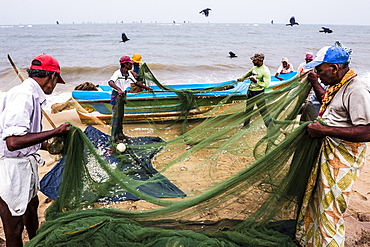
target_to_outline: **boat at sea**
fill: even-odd
[[[234,80],[217,83],[168,85],[162,86],[150,86],[154,91],[145,91],[138,93],[127,93],[125,107],[124,122],[163,121],[171,120],[183,117],[188,119],[209,117],[210,112],[217,106],[228,107],[242,102],[246,100],[247,93],[250,82],[249,80],[238,82]],[[76,109],[81,122],[87,124],[95,124],[101,121],[109,124],[112,117],[112,113],[110,99],[112,88],[109,86],[99,86],[99,91],[87,91],[73,90],[72,97],[79,105]],[[297,71],[286,74],[281,74],[284,80],[281,81],[272,76],[270,86],[264,91],[268,93],[283,88],[291,84],[298,75]]]

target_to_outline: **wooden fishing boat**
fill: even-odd
[[[224,105],[232,105],[237,104],[245,100],[250,82],[248,79],[244,82],[228,81],[210,84],[197,84],[165,85],[172,90],[165,90],[161,89],[157,86],[152,86],[153,92],[146,91],[138,93],[128,93],[126,98],[124,122],[159,121],[165,121],[177,118],[184,113],[184,101],[180,98],[187,97],[186,94],[191,96],[193,103],[190,108],[186,109],[188,118],[200,118],[204,117],[222,101]],[[80,106],[76,109],[82,123],[89,124],[94,124],[100,121],[107,123],[111,120],[112,114],[110,102],[110,97],[112,88],[109,86],[99,86],[101,91],[80,91],[76,90],[72,92],[73,99],[78,102]],[[298,75],[296,71],[288,74],[282,74],[284,81],[281,81],[272,76],[270,86],[266,89],[266,93],[268,93],[290,85]]]

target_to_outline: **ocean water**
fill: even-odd
[[[319,32],[321,25],[301,25],[292,27],[281,24],[220,24],[206,23],[202,24],[188,23],[175,24],[153,23],[108,23],[106,24],[69,24],[9,26],[0,26],[0,91],[5,91],[20,82],[6,57],[9,54],[23,75],[27,78],[26,69],[33,58],[42,53],[46,53],[55,57],[60,62],[62,75],[67,84],[57,86],[50,100],[54,102],[68,97],[75,86],[87,81],[101,85],[105,85],[114,71],[119,67],[118,59],[125,54],[131,56],[135,53],[140,53],[158,80],[165,84],[196,83],[208,83],[225,81],[235,79],[244,74],[252,65],[250,58],[255,52],[261,52],[265,54],[265,64],[270,68],[272,75],[276,72],[282,57],[287,57],[296,69],[304,59],[304,54],[309,51],[316,53],[321,47],[334,44],[337,39],[353,50],[352,66],[361,77],[370,79],[370,60],[368,56],[370,52],[370,26],[331,25],[333,33],[329,34]],[[120,42],[123,31],[130,40],[124,43]],[[228,57],[228,51],[233,51],[238,57],[232,59]]]

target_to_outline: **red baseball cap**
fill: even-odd
[[[49,55],[45,54],[42,54],[37,56],[32,60],[31,64],[30,69],[41,70],[54,72],[58,73],[59,77],[57,84],[58,83],[66,84],[65,83],[64,81],[60,75],[60,67],[58,61],[53,57]]]
[[[134,60],[133,62],[129,56],[122,56],[119,61],[121,62],[119,63],[134,63]]]

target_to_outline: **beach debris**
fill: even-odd
[[[118,151],[122,153],[123,152],[126,150],[126,145],[123,143],[119,143],[119,145],[118,143],[116,147]]]
[[[52,138],[47,140],[46,148],[49,153],[53,155],[60,154],[62,151],[64,147],[64,138],[62,137],[54,137]]]
[[[208,8],[202,10],[198,13],[203,14],[207,17],[209,16],[209,11],[212,9]]]
[[[287,24],[285,25],[287,26],[299,25],[299,23],[297,23],[294,16],[291,17],[289,22],[291,23]]]
[[[85,82],[75,87],[74,90],[87,91],[99,91],[98,87],[100,86],[98,85],[96,85],[90,82]]]
[[[322,30],[319,30],[319,32],[330,33],[334,32],[329,28],[323,27],[322,26]]]
[[[129,40],[130,40],[123,31],[122,36],[122,40],[119,42],[125,42]]]
[[[237,55],[231,51],[229,53],[229,57],[232,58],[238,57],[237,56]]]
[[[61,112],[65,110],[69,110],[74,109],[74,107],[75,103],[70,101],[73,98],[71,98],[66,101],[67,102],[61,103],[54,103],[51,107],[51,113],[53,114]]]

